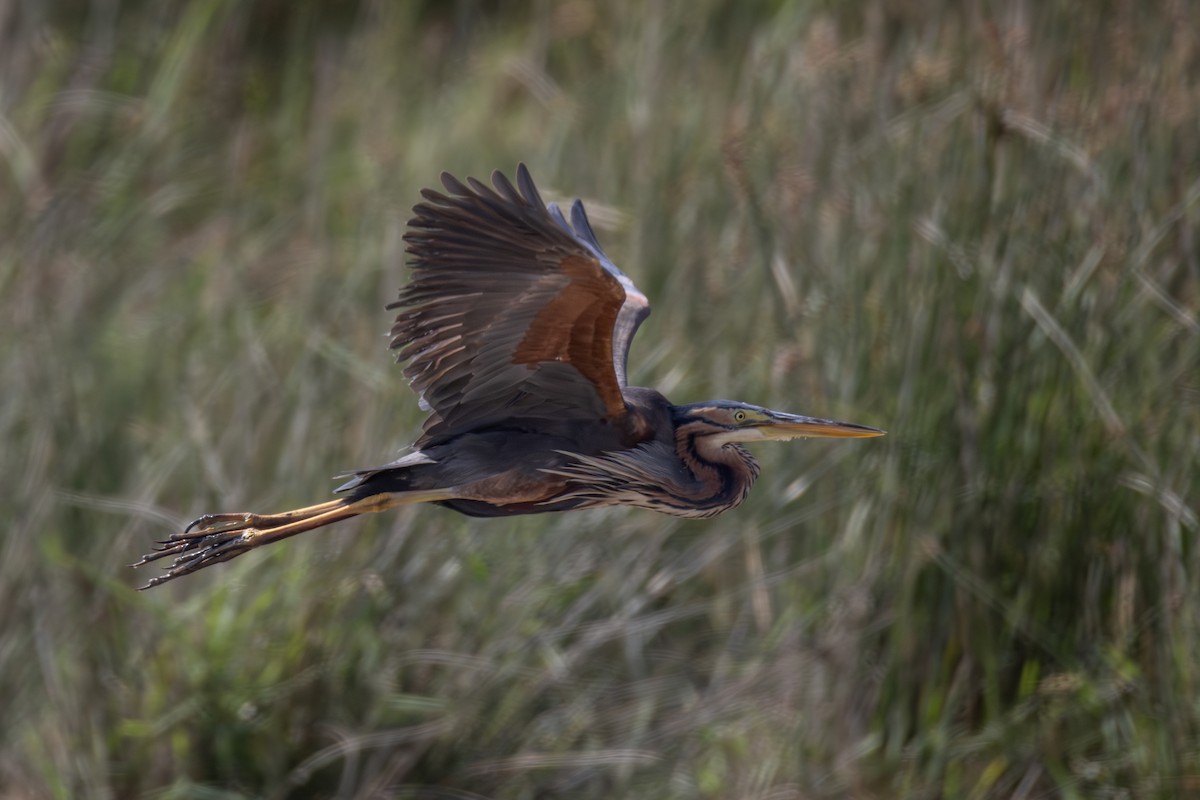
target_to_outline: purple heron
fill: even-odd
[[[627,386],[626,358],[633,336],[650,311],[648,300],[602,252],[580,200],[573,203],[569,220],[556,204],[544,204],[525,165],[518,165],[516,186],[497,171],[490,187],[470,177],[465,184],[445,172],[441,177],[446,194],[426,189],[405,234],[412,278],[389,309],[398,309],[390,345],[429,416],[410,453],[388,464],[354,473],[333,501],[276,514],[232,513],[206,514],[166,539],[133,566],[173,558],[163,574],[150,579],[145,589],[233,558],[255,548],[358,515],[425,501],[472,516],[491,517],[627,505],[684,517],[712,517],[742,503],[760,470],[742,443],[810,437],[873,437],[885,432],[861,425],[780,412],[722,399],[675,406],[654,389]]]

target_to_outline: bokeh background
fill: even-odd
[[[500,2],[19,0],[0,3],[0,506],[0,792],[11,797],[812,798],[1143,798],[1200,794],[1200,629],[1197,552],[1200,451],[1200,12],[1194,3],[1038,1]],[[339,525],[142,594],[129,564],[151,543],[205,510],[271,511],[325,500],[334,472],[390,461],[415,435],[422,415],[386,350],[387,304],[405,279],[402,236],[410,207],[443,169],[482,177],[525,160],[549,198],[585,198],[606,249],[656,304],[631,353],[632,380],[684,402],[721,396],[887,428],[887,439],[762,446],[764,474],[746,505],[713,521],[686,522],[634,509],[481,522],[425,507]]]

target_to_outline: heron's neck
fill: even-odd
[[[709,516],[739,505],[745,498],[759,473],[758,463],[743,447],[733,443],[720,444],[713,441],[714,437],[706,434],[707,428],[701,423],[688,423],[676,428],[676,452],[696,480],[695,501]]]

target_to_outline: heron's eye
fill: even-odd
[[[734,413],[734,418],[735,422],[740,423],[744,422],[747,418],[746,411],[739,410]]]

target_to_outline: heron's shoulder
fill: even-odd
[[[666,397],[655,389],[643,387],[631,387],[627,386],[622,388],[622,395],[627,405],[642,412],[651,413],[661,412],[669,415],[672,405]]]
[[[623,387],[622,393],[626,406],[626,411],[621,421],[624,432],[624,442],[626,446],[634,446],[642,442],[660,439],[667,441],[673,438],[672,406],[669,400],[659,392],[653,389],[642,387]]]

